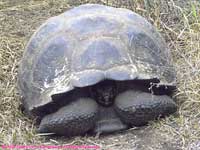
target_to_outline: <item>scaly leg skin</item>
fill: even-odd
[[[175,103],[169,96],[163,95],[153,95],[150,93],[148,93],[140,91],[129,90],[122,93],[117,96],[115,100],[115,108],[121,120],[128,124],[132,126],[141,126],[146,124],[150,121],[157,119],[157,118],[166,116],[176,112],[177,108],[176,104]]]
[[[85,133],[91,129],[94,128],[97,117],[98,109],[98,105],[95,101],[95,100],[88,98],[81,98],[73,102],[68,105],[64,106],[61,108],[56,112],[48,115],[43,118],[41,122],[39,127],[38,132],[43,133],[54,133],[58,135],[72,136],[84,134]]]

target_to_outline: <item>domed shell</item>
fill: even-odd
[[[120,8],[115,8],[107,6],[94,4],[85,4],[70,10],[58,16],[48,19],[35,33],[30,40],[25,50],[19,71],[19,87],[24,99],[24,104],[26,109],[31,112],[35,109],[41,108],[46,105],[52,102],[52,95],[63,93],[73,90],[76,87],[83,87],[95,84],[105,79],[119,80],[119,81],[136,79],[141,80],[148,80],[155,79],[159,81],[159,85],[171,86],[175,86],[175,72],[171,64],[170,53],[165,43],[160,35],[150,23],[146,19],[135,13],[129,10]]]

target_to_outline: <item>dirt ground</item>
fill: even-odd
[[[59,145],[64,144],[81,145],[85,144],[90,145],[96,145],[106,150],[195,150],[200,150],[200,1],[196,0],[106,0],[79,0],[75,1],[71,0],[0,0],[0,145],[20,144],[21,145]],[[17,73],[18,66],[25,47],[30,37],[39,26],[48,18],[59,14],[67,10],[84,3],[96,3],[118,7],[122,7],[130,9],[140,14],[149,20],[155,26],[165,39],[172,52],[174,64],[177,70],[177,90],[173,97],[179,106],[179,110],[176,114],[162,120],[150,123],[149,126],[138,128],[133,128],[127,131],[115,134],[102,136],[99,138],[87,135],[83,137],[77,137],[71,138],[46,136],[37,134],[34,125],[34,121],[29,119],[19,110],[20,100],[16,87]]]

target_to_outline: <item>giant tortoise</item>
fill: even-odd
[[[145,125],[150,121],[166,116],[175,112],[178,108],[172,98],[172,94],[176,86],[176,73],[171,60],[170,52],[161,36],[155,28],[144,18],[128,9],[118,8],[95,4],[85,4],[69,10],[62,14],[49,19],[34,33],[27,46],[20,65],[18,82],[24,108],[27,115],[37,118],[39,123],[38,132],[43,133],[51,133],[68,136],[81,135],[88,133],[110,133],[115,131],[124,130],[136,126],[141,126]]]

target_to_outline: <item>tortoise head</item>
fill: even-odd
[[[106,81],[103,81],[91,87],[91,95],[99,104],[104,106],[108,106],[112,105],[116,96],[116,94],[117,90],[115,81],[108,80],[104,80]]]

